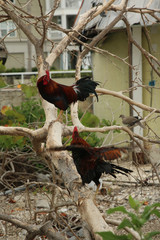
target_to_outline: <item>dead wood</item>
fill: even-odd
[[[90,230],[92,234],[96,240],[102,240],[102,239],[96,232],[108,231],[112,231],[113,233],[113,229],[110,227],[108,225],[105,221],[102,215],[99,211],[98,209],[91,198],[87,198],[89,199],[79,199],[79,205],[78,207],[80,214],[81,212],[82,218],[87,224],[90,228]]]
[[[58,233],[56,233],[52,226],[52,225],[51,221],[49,221],[44,224],[40,226],[34,225],[35,224],[30,224],[23,222],[20,220],[12,216],[5,214],[0,214],[0,220],[3,220],[11,223],[17,227],[27,230],[28,234],[26,237],[26,240],[31,240],[33,239],[38,235],[42,236],[45,235],[51,240],[59,240],[64,239],[64,236]]]

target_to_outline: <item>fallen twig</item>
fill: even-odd
[[[137,234],[139,233],[135,231],[131,228],[127,227],[123,228],[129,233],[137,240],[141,240],[141,238],[139,234]],[[116,225],[116,226],[120,225],[121,222],[116,220],[106,219],[105,219],[108,224]]]
[[[49,240],[60,240],[64,239],[64,236],[59,233],[56,233],[52,226],[51,220],[45,223],[42,225],[37,225],[29,224],[25,222],[23,222],[14,217],[10,215],[4,214],[0,214],[0,219],[11,223],[17,227],[27,230],[28,234],[26,237],[26,240],[30,240],[35,238],[38,235],[42,236],[45,235],[47,236]]]

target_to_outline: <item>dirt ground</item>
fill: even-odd
[[[102,176],[103,182],[103,186],[108,192],[104,195],[98,194],[96,197],[96,204],[105,219],[123,220],[124,215],[118,212],[108,216],[105,211],[110,208],[123,205],[129,210],[131,210],[128,201],[129,195],[142,203],[141,212],[146,204],[152,204],[160,201],[160,195],[159,193],[160,187],[156,176],[152,180],[152,174],[150,165],[143,165],[139,166],[137,171],[136,167],[129,162],[122,164],[120,165],[134,170],[133,175],[128,177],[119,175],[116,180],[106,175]],[[0,213],[3,213],[15,216],[23,222],[40,224],[43,223],[48,215],[44,210],[50,208],[51,198],[51,194],[48,188],[40,187],[37,186],[29,190],[24,190],[13,195],[0,196]],[[80,215],[77,211],[76,206],[64,206],[58,209],[57,213],[53,213],[54,225],[55,229],[65,233],[68,238],[72,240],[77,239],[85,239],[83,233],[82,225],[83,225]],[[0,221],[0,240],[21,240],[25,239],[26,231],[16,227],[9,223],[5,223],[4,221]],[[154,214],[144,227],[142,232],[146,233],[152,231],[160,231],[160,220]],[[62,201],[68,201],[70,200],[65,191],[57,195],[57,202]],[[152,238],[155,240],[160,239],[160,235]],[[111,225],[116,232],[117,227]],[[42,211],[40,212],[35,215],[35,211]],[[43,238],[38,237],[34,239],[47,239]],[[142,179],[144,184],[140,183]],[[74,232],[77,237],[74,236],[73,232]]]

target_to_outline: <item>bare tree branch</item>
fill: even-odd
[[[76,26],[73,28],[74,32],[69,33],[68,36],[65,36],[58,45],[54,48],[52,52],[46,59],[46,60],[51,67],[52,64],[59,55],[61,54],[71,41],[73,36],[77,37],[78,35],[77,31],[78,32],[82,32],[81,31],[86,25],[89,22],[98,15],[109,7],[115,0],[110,0],[103,6],[101,6],[95,7],[91,9],[82,15],[81,15],[79,20]]]
[[[26,240],[31,240],[37,236],[38,235],[42,236],[45,235],[51,240],[61,240],[63,238],[64,240],[64,236],[60,234],[55,232],[50,221],[49,221],[45,223],[41,226],[37,226],[33,224],[29,224],[21,221],[12,216],[5,214],[0,214],[0,219],[11,223],[17,227],[27,230],[28,234],[26,238]]]

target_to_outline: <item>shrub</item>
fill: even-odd
[[[0,61],[0,73],[4,73],[6,70],[5,64],[4,66],[2,61]]]
[[[119,229],[123,229],[126,227],[134,229],[138,234],[140,236],[141,240],[152,240],[152,237],[157,235],[160,234],[160,231],[151,232],[145,233],[142,232],[142,228],[146,222],[148,222],[150,218],[153,214],[160,218],[160,211],[158,208],[160,207],[160,203],[153,203],[155,204],[145,206],[143,211],[140,210],[140,209],[142,205],[139,201],[135,200],[130,196],[129,197],[129,204],[133,211],[127,211],[127,210],[124,206],[120,206],[113,208],[109,209],[106,214],[111,214],[115,212],[120,212],[124,213],[127,217],[124,218],[118,227],[118,231]],[[131,235],[131,233],[123,235],[118,235],[111,233],[113,232],[107,231],[109,232],[102,232],[98,233],[101,237],[102,235],[103,240],[130,240],[134,239],[133,235]]]
[[[7,73],[12,72],[26,72],[26,70],[23,66],[22,68],[14,68],[6,69],[6,71]]]

